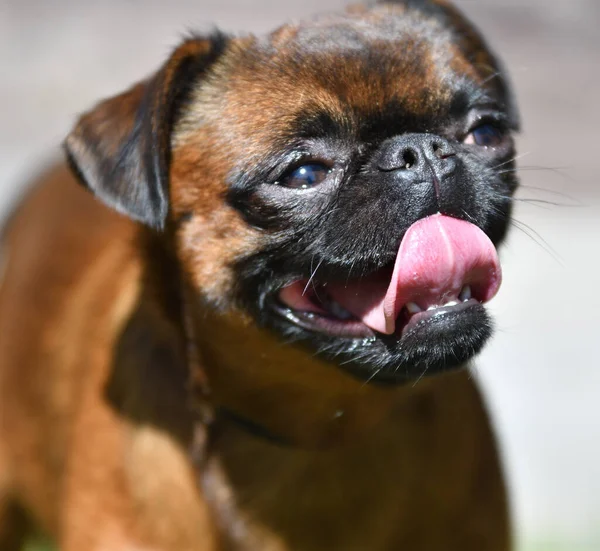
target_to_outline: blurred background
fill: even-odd
[[[523,187],[519,190],[514,227],[502,254],[506,283],[493,303],[498,329],[494,341],[477,360],[474,370],[484,386],[502,445],[510,487],[519,551],[596,551],[600,550],[600,187],[595,184],[600,170],[600,0],[455,0],[480,27],[506,63],[514,83],[523,118],[519,162]],[[5,214],[29,178],[60,154],[58,146],[77,114],[98,99],[117,92],[156,68],[187,29],[210,30],[215,24],[228,31],[265,31],[288,19],[344,6],[343,0],[169,0],[105,0],[96,3],[77,0],[0,0],[0,214]]]

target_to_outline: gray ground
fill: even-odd
[[[476,372],[485,386],[502,441],[511,486],[520,546],[573,551],[600,549],[600,373],[597,349],[600,345],[600,275],[600,205],[596,175],[600,166],[600,107],[600,0],[459,0],[459,4],[484,28],[510,68],[520,101],[524,124],[521,142],[522,188],[511,238],[502,253],[506,283],[494,303],[499,329],[494,342],[478,360]],[[305,0],[299,3],[270,0],[171,0],[106,0],[97,3],[80,0],[0,0],[0,209],[5,210],[25,180],[54,155],[75,114],[99,98],[117,91],[156,67],[186,28],[208,29],[214,22],[227,29],[265,30],[290,17],[341,6],[342,0]],[[531,204],[530,198],[558,204]]]

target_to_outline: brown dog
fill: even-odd
[[[498,289],[500,274],[494,247],[506,233],[515,181],[511,168],[516,113],[497,62],[473,27],[444,0],[407,0],[361,8],[284,27],[265,38],[216,35],[187,39],[153,77],[84,114],[65,143],[77,177],[101,200],[84,190],[65,167],[56,168],[30,194],[9,223],[3,239],[6,262],[0,297],[0,549],[19,549],[27,527],[18,520],[31,519],[66,551],[315,550],[505,551],[510,548],[505,493],[493,437],[477,390],[466,371],[456,370],[480,350],[492,331],[483,305]]]

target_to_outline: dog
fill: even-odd
[[[476,384],[463,367],[481,350],[493,331],[485,305],[500,288],[501,272],[496,250],[507,232],[517,180],[513,170],[518,114],[503,67],[475,28],[446,0],[400,0],[361,6],[282,27],[266,36],[229,36],[220,32],[187,38],[153,76],[83,114],[64,143],[68,161],[46,173],[18,207],[4,230],[5,270],[0,289],[0,549],[18,550],[34,525],[66,551],[317,550],[506,551],[512,547],[507,496],[494,436]]]

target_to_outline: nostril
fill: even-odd
[[[446,147],[442,144],[438,142],[433,142],[432,146],[434,154],[438,159],[443,160],[455,156],[455,152],[450,147],[446,146]]]
[[[418,157],[417,152],[411,149],[408,149],[403,152],[402,156],[403,166],[400,168],[409,169],[417,164]]]
[[[384,142],[376,152],[373,162],[378,169],[385,172],[400,171],[405,173],[403,178],[417,178],[419,173],[434,170],[434,166],[438,169],[450,170],[454,164],[452,160],[445,160],[457,156],[453,144],[443,137],[429,134],[407,134],[390,138]]]

